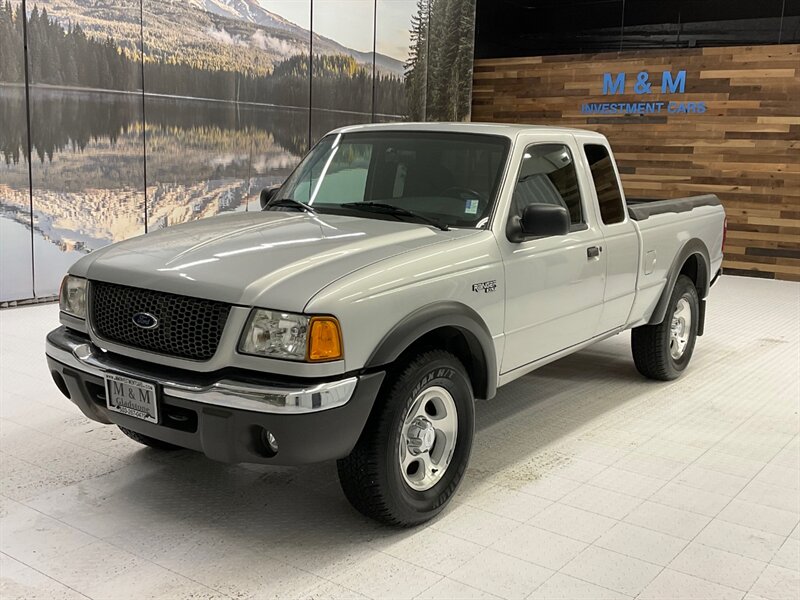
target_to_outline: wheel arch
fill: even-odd
[[[660,324],[665,318],[670,298],[678,277],[682,274],[690,278],[694,284],[702,305],[710,287],[710,267],[711,263],[708,250],[703,241],[697,238],[693,238],[685,243],[680,249],[669,270],[666,283],[658,302],[648,322],[651,326]]]
[[[471,381],[475,398],[488,399],[495,395],[497,387],[497,363],[493,340],[486,324],[475,310],[459,302],[441,302],[422,307],[409,314],[392,328],[383,338],[371,355],[365,366],[371,368],[390,365],[407,355],[429,348],[440,348],[451,352],[461,360]]]

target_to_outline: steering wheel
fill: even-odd
[[[470,188],[459,186],[450,186],[441,192],[443,196],[463,200],[473,198],[482,201],[486,200],[482,194]]]

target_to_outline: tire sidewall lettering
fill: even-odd
[[[449,367],[436,367],[425,375],[422,378],[412,389],[407,399],[407,406],[426,388],[430,386],[433,381],[437,379],[443,379],[450,383],[450,381],[454,379],[457,374],[455,370]]]

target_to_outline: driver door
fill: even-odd
[[[538,134],[517,159],[517,174],[513,190],[505,200],[505,220],[499,223],[502,227],[515,215],[521,216],[522,211],[529,203],[543,203],[564,206],[570,214],[570,229],[569,234],[524,240],[520,243],[511,242],[502,230],[497,235],[504,262],[506,287],[505,347],[501,370],[502,374],[510,373],[591,338],[597,329],[602,311],[606,268],[602,236],[588,202],[582,164],[575,164],[579,154],[572,136],[561,134]],[[545,136],[553,138],[542,142]]]

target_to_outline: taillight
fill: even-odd
[[[723,232],[722,245],[721,250],[724,251],[727,235],[727,217],[725,217],[723,227]]]

